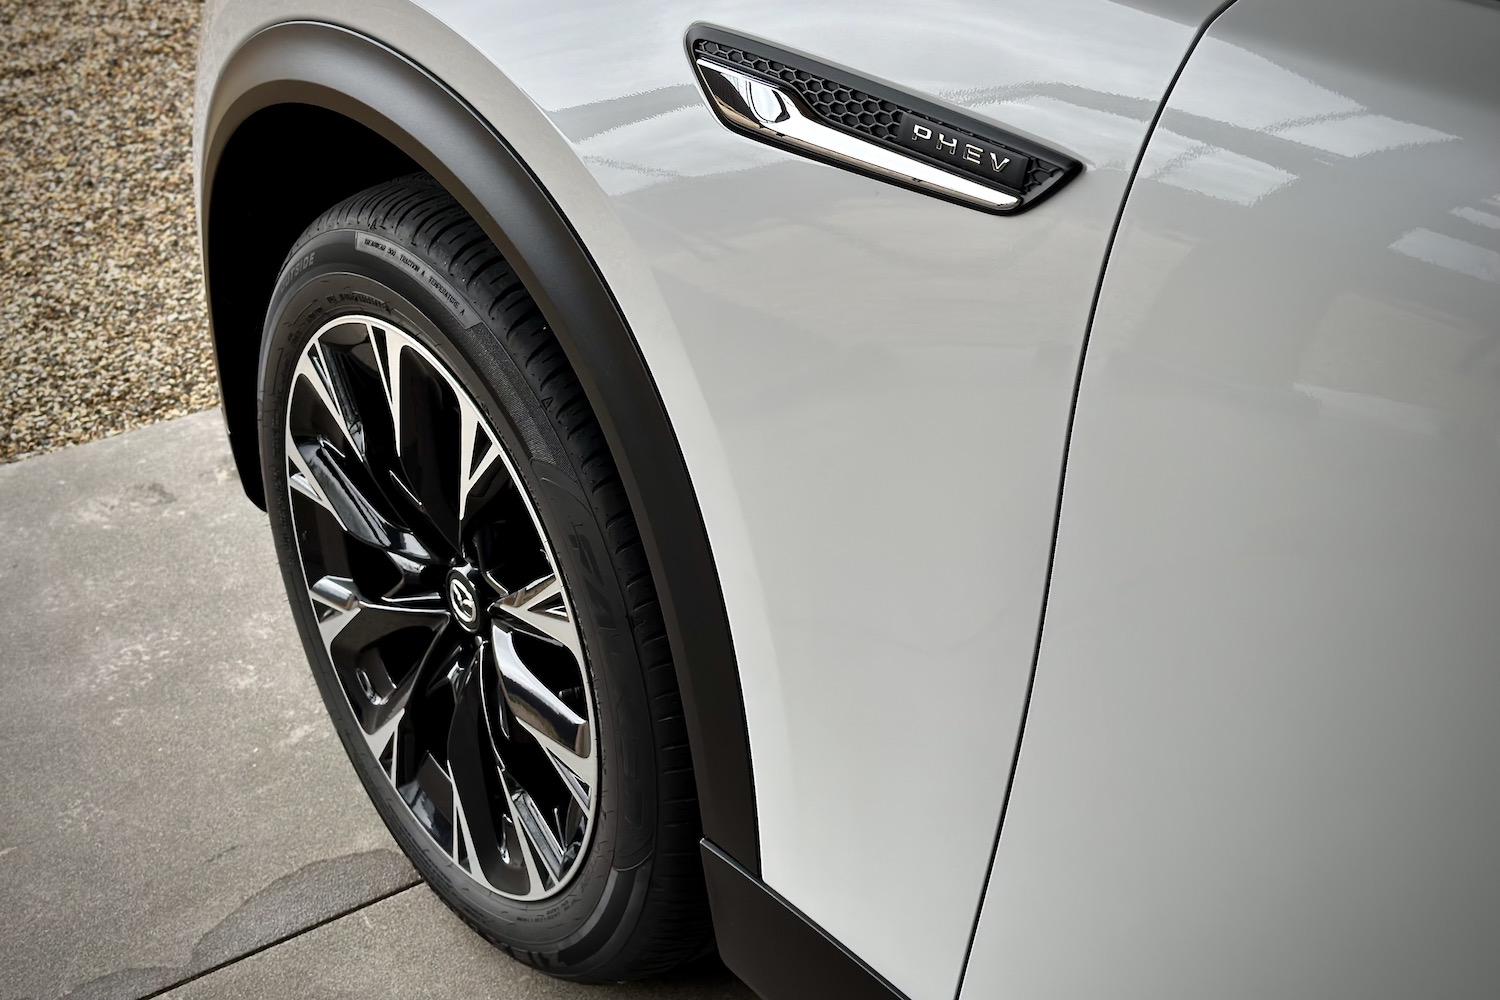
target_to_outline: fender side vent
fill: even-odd
[[[1078,161],[989,124],[804,55],[705,25],[694,25],[688,32],[688,49],[699,78],[720,117],[730,128],[774,145],[984,210],[1011,213],[1033,205],[1081,171]],[[818,126],[859,141],[854,144],[817,136]],[[994,194],[975,193],[976,183]]]

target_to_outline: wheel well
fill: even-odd
[[[264,508],[257,433],[257,376],[263,321],[284,257],[304,228],[332,204],[373,185],[420,169],[414,161],[384,137],[337,112],[306,104],[279,104],[257,111],[240,125],[226,143],[210,191],[206,193],[205,267],[210,319],[226,423],[245,491],[254,502]]]
[[[687,721],[705,837],[754,877],[760,873],[759,835],[745,711],[728,619],[703,518],[675,432],[630,327],[588,249],[535,173],[495,129],[435,76],[388,47],[345,28],[305,21],[273,25],[248,38],[221,68],[203,115],[203,228],[209,302],[232,446],[246,491],[254,500],[262,492],[257,428],[257,374],[263,319],[283,258],[303,228],[327,207],[359,190],[415,169],[425,169],[465,208],[516,270],[572,365],[619,469],[659,593]]]

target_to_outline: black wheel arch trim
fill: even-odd
[[[215,186],[231,136],[254,113],[279,105],[308,105],[338,114],[380,135],[440,182],[471,215],[515,268],[548,321],[580,379],[615,457],[657,584],[687,721],[705,837],[746,873],[759,874],[760,856],[750,750],[739,676],[717,571],[692,482],[662,401],[629,326],[590,254],[544,186],[497,131],[437,78],[389,47],[354,31],[324,23],[295,21],[264,28],[229,58],[211,97],[204,134],[202,176],[204,266],[216,360],[228,338],[261,336],[261,317],[247,317],[245,296],[231,280],[250,252],[234,239],[214,234]],[[220,379],[235,462],[248,496],[263,504],[253,397],[230,391],[240,378],[253,385],[255,372],[225,371],[221,362]]]
[[[773,1000],[838,998],[842,1000],[908,1000],[902,992],[722,850],[705,840],[701,848],[717,943],[722,960],[758,995]]]

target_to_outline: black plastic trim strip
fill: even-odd
[[[892,149],[955,175],[1018,197],[1021,203],[1001,214],[1013,215],[1035,206],[1082,172],[1082,164],[1075,158],[966,113],[875,80],[849,69],[764,40],[700,22],[690,26],[685,37],[690,62],[701,56],[795,92],[814,109],[822,123],[863,140],[888,144]],[[954,166],[950,159],[917,151],[895,137],[903,115],[914,115],[986,142],[1022,153],[1032,161],[1025,184],[1017,187],[990,181]],[[849,123],[846,118],[823,113],[806,87],[825,81],[851,92],[851,96],[880,104],[880,110],[894,118],[889,128],[883,123]],[[798,154],[844,169],[857,168],[801,150]],[[758,141],[766,141],[764,135],[725,123],[738,132]],[[952,201],[934,189],[922,188],[922,193]],[[955,202],[973,208],[977,206],[959,200]],[[796,74],[791,80],[780,71]],[[875,178],[896,183],[876,173]]]
[[[706,838],[702,844],[702,856],[719,952],[725,964],[764,1000],[907,1000],[900,991]]]
[[[1171,78],[1153,114],[1127,179],[1103,255],[1079,353],[1058,475],[1058,490],[1033,657],[995,837],[967,945],[954,998],[960,1000],[990,885],[1018,768],[1040,658],[1048,604],[1055,566],[1066,475],[1086,358],[1108,265],[1131,192],[1151,139],[1176,85],[1197,46],[1212,25],[1236,0],[1225,0],[1199,27]]]
[[[279,105],[310,105],[334,112],[377,132],[440,182],[476,220],[517,271],[548,321],[577,373],[617,462],[657,586],[684,704],[704,831],[748,872],[759,872],[760,858],[751,760],[741,687],[717,571],[691,480],[659,394],[627,323],[594,262],[552,198],[511,147],[463,100],[406,57],[358,33],[322,23],[292,22],[268,27],[251,38],[229,59],[210,99],[203,166],[205,267],[216,355],[229,338],[261,338],[261,315],[215,303],[249,304],[255,297],[235,292],[238,275],[265,262],[246,259],[237,239],[214,231],[214,218],[229,212],[214,189],[225,149],[236,129],[257,111]],[[236,449],[237,464],[252,498],[258,485],[258,456]],[[255,441],[254,427],[237,427],[230,415],[232,441]],[[220,372],[222,379],[255,378],[255,372]],[[285,169],[294,169],[296,150],[287,150]]]

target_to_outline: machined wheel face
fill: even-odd
[[[595,700],[573,605],[532,499],[498,434],[455,373],[415,337],[372,315],[345,315],[319,327],[300,353],[286,407],[287,484],[297,550],[324,647],[369,751],[424,833],[475,882],[509,899],[538,900],[559,893],[581,866],[595,824],[599,767]]]

